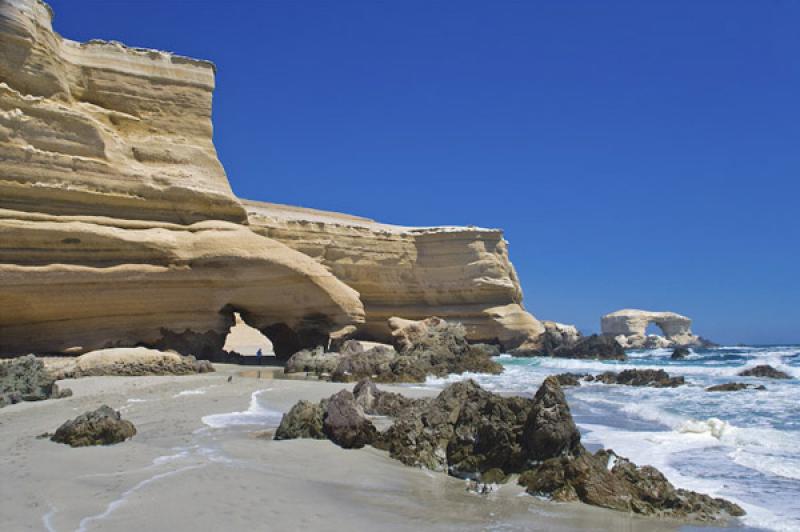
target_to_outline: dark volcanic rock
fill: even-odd
[[[6,361],[0,362],[0,407],[24,401],[37,401],[52,398],[65,397],[71,395],[71,390],[60,391],[55,383],[55,377],[45,369],[43,362],[31,354]]]
[[[676,387],[685,384],[685,380],[683,376],[672,377],[663,370],[641,369],[629,369],[618,373],[612,372],[605,372],[594,377],[588,377],[584,380],[590,381],[601,382],[607,384],[615,384],[635,386],[664,387]]]
[[[684,359],[691,354],[690,348],[679,346],[681,347],[676,347],[673,351],[671,355],[671,359],[676,360]]]
[[[552,377],[547,377],[535,395],[532,407],[526,421],[523,436],[523,443],[528,452],[528,458],[536,460],[542,460],[566,454],[575,454],[578,450],[580,439],[580,434],[573,420],[566,400],[557,379]]]
[[[759,377],[777,379],[790,379],[791,376],[781,371],[780,371],[769,365],[761,365],[745,370],[737,374],[740,376]]]
[[[325,434],[341,446],[355,447],[370,443],[377,448],[388,450],[390,456],[408,465],[441,471],[477,482],[475,489],[482,493],[490,491],[488,484],[505,482],[510,474],[521,473],[519,481],[529,493],[564,501],[581,501],[588,504],[639,514],[699,520],[713,520],[726,515],[736,516],[744,514],[741,508],[727,501],[676,488],[656,469],[648,466],[639,467],[605,449],[591,455],[580,443],[580,436],[557,378],[551,376],[546,379],[532,400],[520,397],[503,397],[484,390],[470,379],[447,386],[435,399],[414,400],[380,390],[369,380],[360,381],[354,390],[355,396],[344,390],[331,397],[325,408]],[[394,424],[381,435],[362,414],[362,410],[394,416]]]
[[[757,386],[752,384],[740,383],[735,382],[733,383],[726,383],[713,386],[706,388],[706,391],[711,392],[717,392],[738,391],[748,389],[752,389],[762,391],[767,389],[762,385]]]
[[[373,423],[366,418],[363,411],[356,402],[354,396],[350,391],[342,390],[328,400],[323,418],[323,432],[331,441],[344,448],[360,448],[375,441],[378,433]]]
[[[522,433],[534,401],[518,397],[502,397],[482,389],[474,381],[468,380],[447,386],[436,398],[417,407],[405,410],[381,439],[380,446],[388,450],[391,456],[408,465],[424,467],[432,470],[447,471],[454,476],[476,478],[480,474],[495,468],[508,472],[519,471],[526,460],[526,450],[523,444]]]
[[[607,359],[624,360],[626,357],[623,347],[612,337],[603,335],[593,335],[582,338],[573,344],[562,345],[557,347],[551,351],[543,353],[549,356],[564,358],[591,359]]]
[[[558,381],[559,385],[564,386],[580,386],[580,381],[585,379],[590,376],[587,374],[567,373],[563,373],[552,376]]]
[[[59,427],[51,438],[52,441],[67,444],[74,447],[97,445],[108,445],[122,442],[134,436],[136,432],[134,425],[129,421],[121,419],[120,413],[107,406],[103,405],[94,411],[87,412],[72,420],[67,421]]]
[[[398,355],[392,348],[378,346],[368,350],[342,355],[331,375],[331,379],[335,382],[354,382],[366,378],[372,378],[379,382],[397,382],[399,376],[392,370],[392,364],[397,360]],[[413,378],[411,382],[421,382],[419,378]]]
[[[301,400],[292,407],[288,413],[284,414],[274,437],[275,440],[283,440],[301,438],[326,439],[326,437],[323,431],[323,422],[324,410],[322,405]]]
[[[557,501],[581,501],[588,504],[616,510],[633,512],[639,514],[710,521],[725,515],[740,516],[745,514],[739,506],[722,499],[718,499],[694,492],[676,488],[656,469],[650,466],[639,467],[624,458],[616,456],[611,451],[601,450],[594,455],[582,449],[577,456],[567,455],[547,460],[521,475],[519,481],[530,494],[548,496]]]
[[[367,415],[386,416],[397,417],[405,410],[414,406],[420,406],[427,401],[410,399],[400,394],[380,390],[370,379],[363,379],[354,387],[353,392],[356,402],[364,411]]]

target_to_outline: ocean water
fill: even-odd
[[[583,435],[582,442],[589,448],[609,448],[641,465],[649,464],[658,468],[677,486],[727,498],[741,504],[749,514],[743,519],[746,525],[771,530],[800,530],[800,346],[759,346],[695,349],[687,359],[676,361],[670,359],[671,349],[631,351],[627,361],[588,361],[571,359],[499,357],[506,370],[500,375],[465,375],[429,380],[426,385],[440,387],[450,382],[470,377],[491,391],[529,395],[535,393],[546,376],[564,372],[591,373],[632,368],[660,368],[673,375],[684,375],[688,385],[666,389],[585,383],[565,390],[573,415]],[[769,364],[791,375],[791,380],[760,379],[736,376],[741,370],[760,364]],[[767,391],[705,392],[708,386],[732,381],[766,385]]]

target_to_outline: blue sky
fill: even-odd
[[[574,323],[587,332],[598,329],[600,315],[624,307],[677,311],[693,317],[695,331],[718,341],[760,343],[800,342],[800,121],[800,3],[790,1],[538,2],[238,1],[54,0],[56,30],[71,39],[106,38],[213,60],[218,68],[214,113],[216,145],[235,192],[242,197],[353,213],[392,223],[412,225],[468,224],[503,228],[524,289],[526,307],[540,318]]]

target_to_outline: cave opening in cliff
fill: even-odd
[[[264,357],[274,357],[274,352],[273,345],[269,338],[257,329],[247,324],[245,320],[239,312],[234,312],[234,322],[227,334],[223,350],[229,353],[237,353],[246,359],[243,362],[247,363],[251,361],[255,363],[255,356],[260,348]]]

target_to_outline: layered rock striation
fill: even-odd
[[[308,255],[327,267],[336,277],[358,291],[365,308],[366,320],[359,328],[357,337],[385,342],[392,341],[388,319],[396,316],[411,320],[420,320],[435,315],[449,321],[458,321],[465,326],[470,341],[496,343],[507,349],[513,349],[532,339],[537,339],[544,331],[544,326],[522,307],[522,288],[509,258],[508,247],[501,230],[470,227],[413,228],[379,223],[369,219],[329,212],[245,200],[250,226],[255,231]]]
[[[235,312],[271,339],[277,356],[284,359],[300,349],[326,343],[332,332],[388,341],[387,318],[421,319],[433,315],[464,323],[470,340],[497,343],[508,349],[536,341],[544,327],[523,309],[521,292],[501,231],[472,228],[411,228],[386,225],[351,216],[241,201],[233,194],[213,144],[211,114],[215,70],[213,64],[154,50],[131,48],[115,42],[73,42],[53,32],[51,9],[39,0],[1,0],[0,5],[0,201],[0,357],[29,353],[78,354],[103,348],[145,346],[213,359],[225,358],[222,348]]]

